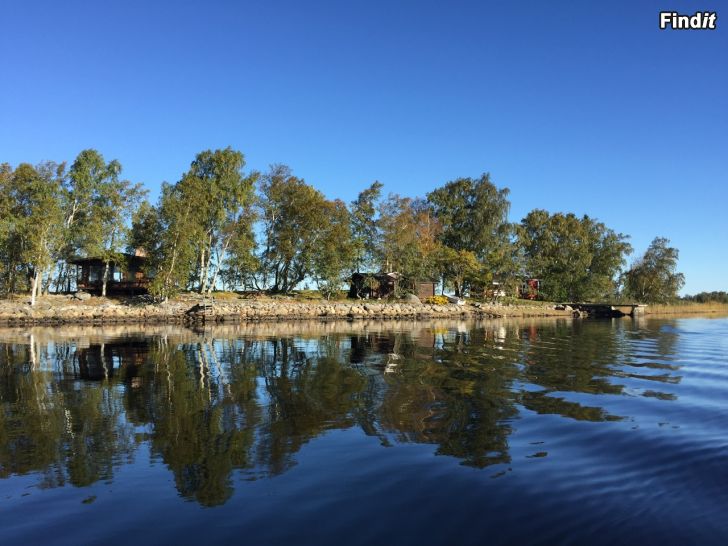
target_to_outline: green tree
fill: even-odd
[[[363,268],[374,267],[378,251],[380,236],[377,218],[377,208],[381,195],[381,190],[383,186],[380,182],[376,181],[366,189],[360,192],[356,200],[351,203],[351,227],[353,243],[353,250],[355,254],[355,266],[357,273]]]
[[[274,293],[288,293],[293,290],[307,277],[315,273],[316,257],[321,247],[321,240],[326,236],[328,219],[322,214],[327,202],[322,193],[293,175],[288,167],[275,164],[263,178],[261,190],[261,212],[264,241],[260,261],[261,268],[256,283]]]
[[[663,237],[656,237],[651,243],[646,251],[632,266],[624,275],[623,281],[625,294],[641,302],[650,303],[665,303],[676,298],[679,290],[684,286],[685,280],[684,274],[676,272],[679,253],[677,248],[669,246],[670,240]]]
[[[88,149],[79,154],[69,170],[69,185],[67,189],[65,203],[66,259],[78,252],[84,255],[100,258],[104,264],[102,279],[102,296],[106,295],[111,263],[120,263],[124,260],[122,251],[125,246],[129,222],[136,207],[147,191],[139,184],[134,184],[120,178],[122,167],[119,161],[115,160],[106,163],[102,155],[96,150]]]
[[[486,281],[490,274],[485,272],[482,265],[473,252],[466,250],[456,250],[446,246],[442,246],[439,250],[437,256],[440,274],[443,280],[444,285],[448,285],[452,287],[456,296],[460,297],[465,295],[473,285],[483,285]]]
[[[513,243],[514,226],[507,220],[510,207],[508,198],[510,191],[506,188],[498,188],[491,182],[489,173],[485,173],[479,179],[459,178],[427,194],[427,200],[432,207],[435,216],[442,227],[440,239],[444,245],[457,251],[471,251],[491,275],[505,280],[513,276],[517,269],[515,249]]]
[[[616,292],[618,275],[625,262],[625,256],[632,251],[626,236],[615,232],[599,222],[587,216],[579,218],[572,214],[557,213],[552,215],[543,210],[534,210],[523,219],[519,228],[519,241],[525,256],[525,266],[529,275],[541,279],[541,293],[546,299],[579,301],[613,296]]]
[[[149,255],[147,274],[151,277],[150,292],[157,297],[164,300],[187,287],[197,262],[196,257],[198,250],[196,246],[198,224],[194,217],[195,195],[190,193],[192,189],[182,184],[173,184],[163,183],[158,207],[137,218],[138,228],[137,245],[145,248]],[[144,227],[143,224],[149,224],[150,228]]]
[[[325,202],[320,213],[320,227],[321,233],[318,243],[318,251],[314,254],[313,267],[313,275],[322,294],[329,299],[341,289],[342,284],[349,275],[356,259],[356,252],[351,229],[350,216],[345,204],[339,200]]]
[[[233,244],[239,253],[245,246],[240,244],[240,238],[247,242],[253,240],[252,228],[254,219],[253,208],[255,201],[254,184],[258,177],[257,172],[246,176],[242,173],[245,163],[243,154],[229,147],[221,150],[207,150],[198,154],[179,184],[185,187],[183,192],[193,200],[194,206],[190,219],[198,225],[188,235],[197,237],[199,292],[210,292],[214,289],[226,256]]]
[[[420,199],[405,198],[392,194],[380,205],[379,220],[382,234],[380,252],[380,259],[385,270],[399,272],[405,276],[405,284],[412,288],[414,282],[436,277],[438,272],[437,254],[440,248],[439,238],[441,231],[440,225],[426,202]]]
[[[62,213],[60,199],[61,185],[59,181],[63,175],[63,167],[52,163],[43,163],[36,168],[24,162],[13,173],[7,196],[10,204],[10,216],[14,220],[11,228],[13,232],[12,243],[18,247],[16,255],[27,269],[31,282],[31,305],[35,305],[36,299],[40,292],[44,275],[49,274],[61,244]]]

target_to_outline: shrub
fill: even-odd
[[[437,296],[428,297],[425,301],[425,303],[430,304],[441,305],[445,305],[449,303],[449,301],[447,297],[442,295],[435,295]]]

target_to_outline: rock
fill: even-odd
[[[420,301],[419,297],[414,294],[408,294],[403,298],[406,303],[411,304],[421,304],[421,299]]]
[[[73,295],[74,299],[82,301],[86,301],[90,299],[92,297],[90,293],[82,291],[78,291]]]

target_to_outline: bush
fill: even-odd
[[[429,304],[440,305],[445,305],[449,303],[449,301],[447,297],[442,295],[435,295],[437,296],[428,297],[425,301],[425,303]]]

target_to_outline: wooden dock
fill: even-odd
[[[568,306],[575,310],[585,314],[591,317],[602,318],[616,318],[628,316],[633,317],[644,315],[647,304],[627,303],[614,304],[610,303],[569,303]]]

